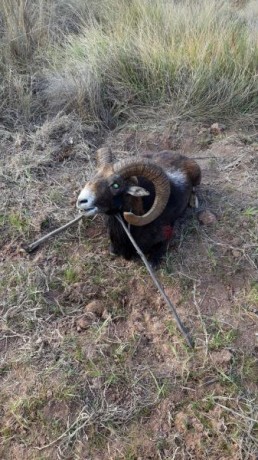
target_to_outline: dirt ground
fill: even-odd
[[[1,433],[0,456],[3,460],[51,459],[120,460],[168,459],[257,460],[258,309],[258,136],[254,133],[173,120],[162,126],[140,123],[103,135],[90,126],[84,126],[73,116],[62,115],[28,132],[9,132],[0,126],[0,229],[0,306],[0,421]],[[27,244],[76,216],[75,204],[79,190],[94,169],[96,147],[110,145],[117,159],[149,150],[171,149],[197,159],[204,175],[198,191],[200,211],[209,210],[217,217],[213,223],[201,223],[196,211],[188,210],[176,225],[174,237],[158,275],[184,323],[195,340],[195,349],[190,351],[176,328],[174,320],[141,263],[137,261],[129,262],[109,255],[105,229],[101,216],[81,223],[29,255],[23,248]]]

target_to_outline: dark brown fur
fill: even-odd
[[[135,226],[131,225],[131,233],[143,252],[149,255],[151,260],[154,265],[158,265],[167,247],[168,239],[167,235],[172,235],[173,231],[173,226],[178,217],[183,213],[189,202],[194,187],[200,184],[201,178],[201,171],[197,163],[193,160],[168,150],[156,153],[145,153],[142,158],[147,159],[161,166],[167,173],[180,172],[185,179],[184,183],[179,180],[170,178],[170,194],[168,202],[165,209],[155,220],[148,224],[143,226]],[[117,254],[129,259],[136,255],[135,250],[114,215],[118,213],[122,216],[124,211],[132,211],[136,214],[141,215],[147,212],[153,204],[155,196],[154,187],[151,182],[142,177],[137,177],[138,185],[149,192],[149,196],[140,197],[134,197],[127,194],[128,187],[133,180],[123,178],[114,174],[113,164],[106,164],[100,168],[98,172],[92,181],[88,182],[87,187],[91,187],[97,196],[96,205],[108,216],[107,225],[113,253]],[[119,190],[113,190],[110,186],[114,181],[119,182]]]

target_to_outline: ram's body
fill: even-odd
[[[168,243],[173,233],[173,226],[178,217],[183,213],[187,206],[196,185],[200,184],[201,174],[200,169],[195,161],[169,151],[165,151],[157,153],[146,154],[136,160],[131,160],[121,167],[121,163],[111,163],[111,157],[106,157],[92,181],[88,182],[82,191],[78,199],[78,208],[90,215],[100,212],[106,214],[106,220],[111,243],[112,252],[117,255],[121,255],[127,259],[132,258],[135,254],[135,250],[121,226],[114,216],[119,212],[130,225],[131,233],[143,252],[149,255],[150,260],[157,265],[165,251]],[[156,199],[161,190],[163,194],[161,207],[156,204]],[[129,173],[127,169],[127,163],[129,167]],[[126,169],[127,174],[123,174]],[[116,190],[112,189],[116,185]]]

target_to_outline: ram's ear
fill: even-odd
[[[133,196],[137,197],[141,197],[150,195],[150,193],[145,189],[141,187],[133,185],[131,185],[126,189],[126,193]]]

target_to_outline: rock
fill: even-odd
[[[217,218],[211,211],[205,210],[207,211],[201,211],[198,215],[198,219],[201,224],[206,225],[211,225],[217,222]]]
[[[223,134],[221,133],[224,132],[226,128],[226,126],[222,124],[218,123],[213,123],[210,128],[210,133],[216,136],[217,135]]]
[[[110,318],[110,315],[107,309],[105,308],[102,314],[102,319],[106,320],[106,319]]]
[[[88,126],[84,126],[86,127],[84,128],[86,132],[91,133],[93,133],[93,135],[96,131],[96,126],[92,125],[86,125]]]
[[[86,305],[84,309],[85,313],[91,313],[99,317],[103,316],[104,309],[105,309],[103,304],[101,301],[97,300],[93,300],[93,301]]]
[[[15,140],[14,145],[16,149],[20,148],[21,146],[25,144],[26,140],[26,138],[24,134],[18,133]]]
[[[49,389],[48,388],[46,395],[47,399],[50,399],[53,395],[53,391]]]
[[[177,432],[182,433],[185,431],[187,426],[189,426],[189,418],[187,414],[183,412],[180,412],[176,414],[174,421]]]
[[[78,332],[82,332],[80,331],[85,330],[90,326],[90,319],[85,316],[80,318],[76,321],[76,328]]]
[[[43,339],[40,337],[38,337],[35,342],[36,345],[41,345],[43,343]]]
[[[242,239],[239,237],[235,237],[231,239],[231,245],[237,247],[241,246],[242,242]]]
[[[65,148],[74,144],[74,140],[73,137],[65,135],[64,134],[62,141],[61,140],[61,145],[64,149]]]
[[[233,251],[232,249],[232,254],[234,258],[240,258],[242,254],[241,251],[234,249]]]
[[[208,132],[208,128],[204,127],[203,127],[199,130],[198,134],[201,135]]]
[[[228,364],[230,363],[233,357],[233,354],[228,350],[224,349],[224,350],[213,352],[211,354],[211,359],[213,363],[213,364],[217,365]]]

